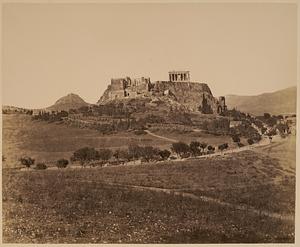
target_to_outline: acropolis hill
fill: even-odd
[[[127,99],[150,98],[158,98],[167,99],[183,106],[190,111],[199,111],[203,113],[216,113],[220,114],[226,110],[225,97],[219,97],[219,99],[214,97],[208,85],[205,83],[194,82],[190,81],[190,75],[189,71],[171,71],[169,74],[169,81],[159,81],[151,82],[150,77],[133,78],[127,77],[125,78],[111,79],[111,83],[105,91],[97,103],[99,105]]]

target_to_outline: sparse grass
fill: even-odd
[[[237,210],[227,208],[217,205],[164,193],[135,191],[120,186],[114,187],[95,182],[85,183],[79,183],[76,176],[66,170],[23,172],[13,172],[7,169],[3,175],[3,230],[3,242],[8,243],[214,243],[281,242],[294,242],[293,225],[263,216],[256,216]],[[93,169],[85,169],[86,172],[94,173]]]
[[[278,161],[269,157],[249,151],[239,153],[235,153],[227,157],[217,157],[213,159],[205,159],[176,162],[167,162],[156,164],[150,164],[135,166],[131,166],[109,167],[90,170],[88,169],[67,169],[65,177],[76,180],[85,180],[98,182],[155,187],[180,190],[193,193],[197,195],[203,195],[222,200],[226,202],[248,205],[260,210],[266,210],[272,212],[294,214],[295,190],[295,179],[293,174],[286,174]]]
[[[183,243],[292,243],[294,239],[294,225],[290,222],[283,221],[245,211],[165,193],[149,191],[137,191],[129,188],[124,185],[138,185],[172,189],[207,196],[238,205],[243,204],[262,210],[290,215],[294,213],[295,189],[295,143],[293,138],[281,143],[277,143],[251,151],[246,151],[208,159],[201,159],[134,166],[123,166],[99,168],[62,169],[54,170],[49,169],[43,170],[21,171],[14,169],[3,169],[3,242],[8,243]],[[128,145],[128,136],[114,137],[106,142],[101,139],[109,137],[98,135],[96,131],[76,129],[50,124],[37,122],[32,125],[30,120],[22,116],[4,121],[4,149],[6,157],[11,157],[6,162],[9,168],[12,157],[23,153],[38,159],[42,157],[56,160],[82,144],[108,145]],[[62,153],[56,151],[59,147],[63,149]],[[117,182],[118,186],[108,185]],[[122,137],[126,142],[120,143]],[[95,138],[99,141],[94,143]]]

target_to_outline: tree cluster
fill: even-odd
[[[205,120],[202,124],[201,128],[204,130],[205,130],[210,133],[215,134],[225,135],[229,133],[230,122],[229,119],[225,118],[221,118],[219,119],[215,119],[211,121],[209,121]]]
[[[180,141],[180,142],[173,143],[170,149],[180,157],[183,158],[187,158],[191,156],[195,157],[201,155],[214,153],[215,149],[216,148],[204,142],[193,141],[189,144],[185,143]]]
[[[283,118],[283,116],[281,115],[272,115],[268,113],[264,113],[264,115],[262,116],[258,116],[257,119],[258,119],[269,126],[269,127],[273,127],[277,124],[278,120],[282,120]]]
[[[229,117],[234,121],[240,121],[248,119],[252,118],[251,117],[250,115],[237,110],[234,107],[232,110],[228,110],[221,115],[228,117]]]
[[[121,103],[114,103],[102,105],[85,106],[75,110],[73,110],[69,113],[77,114],[80,113],[84,116],[101,116],[120,117],[125,117],[125,118],[129,117],[131,113],[130,108],[126,107],[124,103],[120,102]]]
[[[131,118],[129,119],[125,119],[113,120],[109,123],[98,123],[96,122],[91,126],[90,127],[97,130],[103,134],[108,134],[115,133],[119,131],[138,130],[145,130],[146,128],[146,124],[144,120],[142,119],[136,120],[135,118]]]
[[[41,120],[51,122],[61,121],[66,117],[68,117],[68,112],[66,111],[60,111],[56,112],[56,111],[49,112],[43,111],[41,111],[38,113],[39,114],[32,117],[33,120]]]
[[[249,138],[253,139],[253,141],[257,142],[261,140],[261,136],[255,128],[250,125],[252,124],[244,122],[246,123],[242,123],[241,125],[230,128],[230,133],[233,138],[234,136],[234,141],[237,140],[237,137],[242,137]]]
[[[116,161],[115,164],[119,164],[125,162],[137,160],[141,159],[146,162],[153,161],[163,160],[167,160],[171,153],[169,150],[160,150],[159,148],[155,148],[151,146],[128,145],[130,146],[126,149],[118,149],[113,151],[109,149],[102,149],[98,150],[89,147],[85,147],[75,151],[72,156],[71,159],[72,162],[78,161],[82,166],[91,165],[97,163],[102,164],[108,162],[113,162],[113,158]]]
[[[170,111],[167,116],[168,120],[168,123],[182,124],[185,125],[192,125],[192,120],[190,116],[191,115],[187,113],[179,110],[172,110],[174,111]]]
[[[13,114],[17,113],[31,115],[33,114],[33,110],[26,109],[22,108],[18,108],[14,109],[2,109],[2,114]]]
[[[98,160],[108,160],[112,155],[112,151],[109,149],[103,149],[99,150],[99,151],[94,148],[89,147],[85,147],[80,149],[79,149],[74,152],[70,159],[73,162],[77,161],[80,162],[81,165],[84,166]]]

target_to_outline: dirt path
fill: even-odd
[[[292,215],[284,215],[277,213],[267,211],[263,210],[258,210],[250,206],[239,204],[235,204],[227,202],[225,202],[215,198],[204,196],[198,196],[194,194],[186,192],[182,192],[174,189],[170,189],[154,187],[142,186],[124,184],[116,183],[110,183],[85,180],[77,180],[78,182],[87,183],[94,183],[104,185],[112,186],[116,186],[127,189],[133,189],[139,191],[151,191],[159,193],[164,193],[172,195],[180,196],[185,198],[189,198],[195,200],[202,201],[215,204],[226,207],[244,211],[257,215],[263,216],[267,216],[268,217],[282,220],[292,222],[294,221],[294,216]]]
[[[155,137],[165,140],[172,142],[178,142],[178,140],[173,139],[158,135],[153,133],[148,130],[146,130],[144,131],[148,133],[146,134],[148,134]]]
[[[281,142],[282,140],[281,138],[277,137],[273,137],[273,142],[270,142],[269,138],[267,137],[263,137],[260,142],[256,143],[252,144],[254,145],[249,145],[242,147],[238,147],[236,148],[223,151],[218,151],[212,154],[208,154],[194,157],[195,158],[205,158],[223,155],[240,152],[253,149],[255,148],[269,145],[274,142]],[[153,133],[148,130],[145,130],[146,133],[150,135],[158,138],[172,142],[178,142],[178,140],[173,139],[158,135]],[[188,158],[184,158],[182,159],[177,159],[172,161],[179,161],[188,160]]]

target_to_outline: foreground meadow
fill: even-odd
[[[233,154],[227,157],[216,157],[212,159],[203,159],[180,162],[167,162],[163,164],[152,164],[136,166],[127,166],[96,168],[66,169],[22,172],[14,169],[3,169],[3,242],[34,243],[198,243],[255,243],[294,242],[294,218],[295,182],[293,168],[286,168],[281,160],[260,153],[262,149],[256,152],[248,151]],[[289,140],[278,145],[274,144],[274,150],[284,149]],[[148,190],[149,187],[170,189],[168,193],[162,191]],[[196,196],[195,198],[187,197],[175,192],[183,191]],[[203,196],[218,200],[214,201],[197,200]],[[232,207],[218,202],[228,202]]]
[[[123,132],[116,134],[104,135],[95,130],[83,129],[67,126],[63,124],[53,123],[49,123],[41,121],[32,121],[30,116],[22,114],[3,114],[3,153],[6,158],[5,166],[14,167],[20,166],[19,158],[23,156],[29,156],[34,158],[38,162],[49,162],[64,158],[69,159],[73,152],[78,149],[87,146],[98,148],[108,148],[112,149],[117,148],[125,148],[131,143],[142,145],[149,145],[163,147],[169,147],[170,142],[148,135],[138,136],[130,132]]]
[[[107,148],[112,150],[117,149],[125,149],[131,144],[144,145],[156,147],[163,149],[170,149],[172,141],[147,134],[137,135],[132,132],[119,132],[115,134],[104,135],[95,130],[72,127],[59,123],[48,123],[44,121],[32,121],[30,116],[22,114],[3,114],[3,153],[6,159],[4,166],[15,167],[20,167],[19,159],[23,156],[29,156],[33,158],[38,162],[52,163],[62,158],[69,159],[75,150],[88,146],[96,149]],[[233,145],[230,137],[219,136],[197,133],[197,137],[192,135],[173,133],[172,137],[176,140],[183,140],[189,143],[191,140],[198,140],[207,141],[208,144],[217,145],[221,144],[227,141],[231,147]],[[168,133],[162,133],[162,135],[168,137]],[[184,139],[181,138],[186,135]]]
[[[294,242],[295,182],[295,135],[255,149],[207,158],[203,158],[128,166],[84,168],[75,169],[71,166],[64,169],[28,170],[12,169],[14,157],[26,153],[38,159],[57,158],[68,154],[82,144],[101,147],[105,144],[110,147],[125,145],[124,140],[140,141],[145,142],[146,137],[153,145],[170,145],[163,140],[150,136],[138,137],[128,133],[108,137],[89,130],[70,128],[37,122],[33,124],[25,115],[4,120],[4,151],[8,154],[2,171],[3,191],[3,242],[8,243],[290,243]]]

